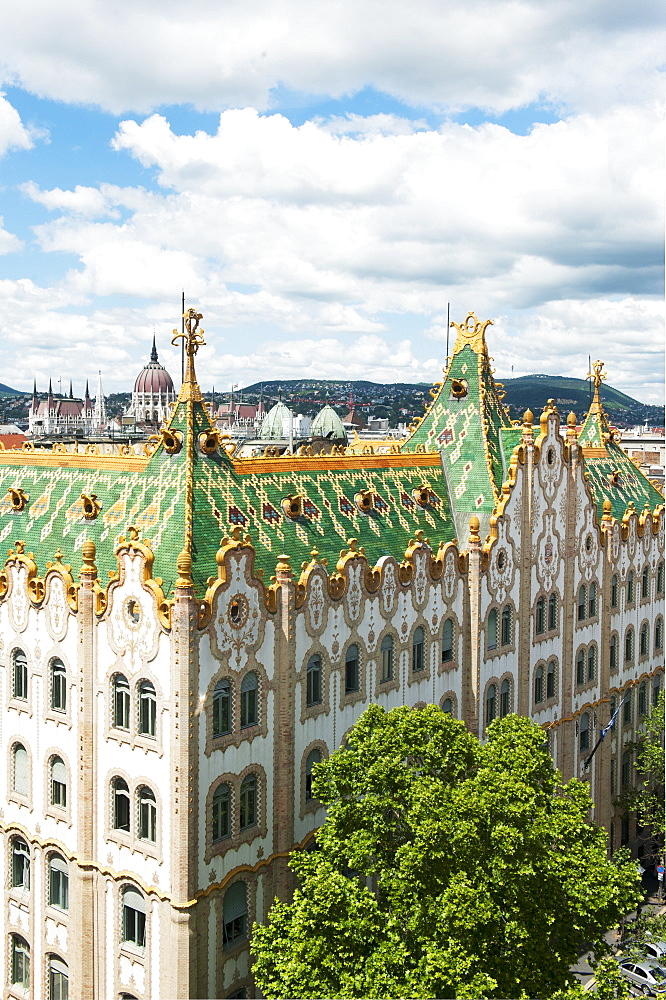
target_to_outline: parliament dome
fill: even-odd
[[[135,382],[134,393],[164,394],[168,393],[172,394],[175,392],[173,382],[169,373],[159,362],[155,342],[154,340],[150,360],[139,374]]]

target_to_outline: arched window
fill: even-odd
[[[649,567],[650,566],[646,565],[643,570],[641,582],[641,599],[647,600],[649,596]]]
[[[69,881],[68,876],[68,866],[66,860],[59,855],[55,854],[49,858],[49,905],[56,907],[62,910],[68,910]]]
[[[536,705],[543,701],[543,666],[538,666],[535,673],[534,686],[534,701]]]
[[[488,614],[487,627],[487,649],[492,650],[496,649],[498,644],[498,634],[497,611],[494,607]]]
[[[552,631],[557,628],[558,606],[558,599],[557,595],[554,591],[549,597],[548,606],[548,630]]]
[[[590,583],[588,601],[588,617],[592,618],[596,616],[597,612],[597,586],[594,581]]]
[[[625,660],[628,664],[633,661],[634,651],[634,632],[631,626],[627,628],[625,635]]]
[[[585,649],[579,649],[577,654],[576,663],[576,683],[582,686],[585,682]]]
[[[627,591],[626,600],[627,604],[633,603],[634,599],[634,576],[633,571],[630,571],[628,575],[627,582]]]
[[[30,946],[24,938],[16,934],[11,934],[12,950],[12,957],[11,980],[12,985],[17,985],[27,990],[30,985]]]
[[[359,654],[357,644],[351,644],[346,651],[345,660],[345,693],[347,694],[359,691]]]
[[[503,718],[509,714],[510,708],[510,685],[508,679],[503,679],[500,690],[500,717]]]
[[[12,839],[12,886],[22,888],[26,890],[30,888],[30,850],[26,841],[22,838],[17,836]]]
[[[308,801],[313,799],[312,786],[312,774],[314,765],[321,762],[322,758],[321,751],[315,747],[309,754],[306,761],[305,772],[305,799]]]
[[[653,704],[656,705],[659,699],[661,687],[660,675],[656,675],[653,680]]]
[[[541,596],[537,599],[535,611],[535,632],[537,635],[545,633],[545,600],[543,596]]]
[[[141,786],[138,792],[139,822],[139,838],[148,841],[152,843],[156,843],[157,837],[157,809],[155,796],[151,789],[146,786]]]
[[[649,655],[649,635],[648,624],[644,623],[641,627],[639,639],[639,654],[641,657]]]
[[[122,941],[140,948],[145,948],[146,930],[146,908],[144,895],[132,887],[126,887],[122,894]]]
[[[381,678],[382,682],[393,680],[394,668],[394,640],[392,635],[388,634],[383,639],[381,645],[381,655],[382,669]]]
[[[227,949],[233,947],[236,943],[245,939],[247,932],[247,917],[248,913],[247,900],[247,892],[245,883],[241,881],[233,884],[225,893],[223,904],[223,947]]]
[[[610,699],[610,703],[609,710],[610,718],[612,718],[615,712],[616,708],[616,695],[611,695]]]
[[[660,562],[657,567],[656,590],[658,594],[662,594],[664,590],[664,563]]]
[[[611,582],[611,591],[610,598],[611,608],[618,608],[618,579],[617,575],[613,575]]]
[[[13,749],[13,790],[17,793],[27,797],[29,794],[29,760],[26,748],[21,744],[16,744]]]
[[[579,744],[580,751],[587,751],[590,747],[590,720],[589,713],[586,712],[582,715],[580,723]]]
[[[423,628],[419,626],[415,630],[413,635],[412,650],[412,671],[415,673],[424,669],[425,663],[424,650],[425,640]]]
[[[632,719],[632,693],[630,689],[626,694],[626,700],[624,700],[623,709],[623,723],[630,724]]]
[[[579,589],[578,595],[577,618],[580,621],[584,620],[586,616],[587,606],[587,590],[584,584]]]
[[[240,720],[241,728],[246,728],[258,724],[258,683],[256,674],[250,672],[245,675],[241,684],[240,703]]]
[[[256,825],[258,820],[257,813],[257,779],[255,775],[249,775],[242,781],[240,792],[240,827],[242,831]]]
[[[587,681],[590,682],[594,681],[595,677],[596,659],[596,645],[592,644],[588,647],[587,660]]]
[[[128,785],[125,780],[120,777],[115,777],[112,782],[113,798],[113,824],[115,829],[130,831],[130,798]]]
[[[663,648],[663,620],[661,617],[656,620],[655,625],[655,631],[654,642],[656,651],[661,651]]]
[[[442,703],[441,708],[444,713],[452,716],[454,715],[453,708],[453,703],[451,698],[447,696]]]
[[[612,634],[610,640],[610,669],[613,670],[617,669],[618,665],[618,645],[617,634]]]
[[[550,661],[547,668],[547,673],[546,696],[549,699],[555,697],[555,689],[556,665],[554,661]]]
[[[503,646],[510,645],[512,640],[512,607],[508,605],[503,608],[501,618],[501,645]]]
[[[486,697],[486,727],[496,718],[496,698],[497,696],[495,684],[490,684],[487,690]]]
[[[638,705],[638,714],[643,717],[647,712],[647,695],[646,684],[643,680],[639,686]]]
[[[629,751],[625,751],[622,757],[621,778],[622,787],[626,787],[630,784],[631,770],[631,756]]]
[[[63,761],[60,757],[54,757],[51,762],[51,805],[61,808],[66,808],[67,802],[67,774],[65,765]]]
[[[322,663],[321,658],[317,653],[309,659],[306,674],[306,704],[308,707],[322,703]]]
[[[156,738],[156,693],[153,684],[148,681],[143,681],[139,687],[139,733],[144,736]]]
[[[28,674],[27,659],[25,653],[20,649],[15,649],[13,656],[13,697],[22,700],[27,700],[28,696]]]
[[[231,833],[231,809],[230,811],[231,800],[230,787],[226,784],[221,784],[215,790],[212,801],[211,826],[211,830],[212,842],[215,843],[227,838]]]
[[[51,661],[51,709],[55,711],[62,712],[66,712],[66,670],[64,664],[58,658]]]
[[[116,674],[113,680],[114,714],[114,727],[130,730],[130,692],[129,683],[123,674]]]
[[[216,684],[213,695],[212,736],[215,738],[227,734],[231,732],[231,686],[228,680],[223,679]]]
[[[445,663],[453,661],[453,620],[449,618],[444,622],[442,630],[442,662]]]
[[[51,955],[49,959],[49,1000],[68,1000],[69,994],[69,984],[68,965],[56,956]]]

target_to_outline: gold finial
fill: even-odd
[[[318,559],[319,553],[318,549],[315,547],[310,551],[312,565],[313,564],[317,564],[318,563]]]
[[[81,575],[94,578],[97,574],[97,568],[95,564],[96,550],[95,544],[91,539],[87,539],[83,542],[82,549],[82,560]],[[62,554],[59,549],[55,555],[56,563],[60,565]]]
[[[479,537],[480,523],[479,518],[475,515],[471,515],[469,522],[469,527],[470,531],[469,538],[469,543],[475,545],[480,544],[480,535]]]
[[[523,423],[525,427],[531,427],[533,423],[534,419],[534,415],[532,411],[528,408],[524,413],[523,418]]]
[[[20,555],[24,553],[25,542],[21,540],[16,540],[15,543],[16,553]]]
[[[577,419],[576,415],[574,411],[570,411],[567,417],[567,425],[570,430],[575,430],[577,425]]]
[[[174,329],[172,339],[172,345],[176,346],[178,339],[184,339],[187,364],[181,392],[185,398],[195,395],[200,398],[194,365],[194,357],[198,351],[199,347],[205,345],[204,335],[204,329],[199,330],[199,323],[202,318],[202,314],[196,312],[195,308],[188,308],[183,315],[185,323],[186,333],[181,333]]]
[[[290,556],[287,554],[282,554],[278,556],[278,562],[276,566],[276,580],[285,579],[283,580],[291,579],[292,575],[292,568],[290,564]]]
[[[178,578],[176,581],[176,588],[186,588],[192,586],[192,558],[190,552],[185,549],[178,554],[177,563]]]
[[[592,372],[588,372],[586,376],[586,380],[592,380],[596,391],[598,391],[602,381],[607,379],[607,375],[603,372],[604,362],[600,360],[595,360],[592,364]]]
[[[488,326],[493,324],[493,320],[487,320],[482,323],[477,318],[474,312],[470,311],[467,316],[464,322],[460,324],[450,321],[450,328],[455,328],[457,332],[457,336],[453,351],[453,356],[468,345],[477,353],[482,353],[487,355],[487,349],[485,341],[485,332]]]
[[[606,521],[612,520],[612,504],[610,499],[606,498],[603,502],[603,515],[602,520],[608,522]]]

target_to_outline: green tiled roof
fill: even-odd
[[[633,502],[639,514],[647,502],[651,510],[664,504],[664,498],[616,443],[612,442],[607,445],[607,455],[597,457],[585,456],[585,473],[591,488],[600,519],[603,513],[603,501],[607,498],[611,503],[612,513],[615,518],[622,519],[629,502]],[[619,473],[617,485],[613,481],[615,471]]]

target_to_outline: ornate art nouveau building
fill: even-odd
[[[662,497],[617,447],[601,407],[597,365],[594,401],[579,435],[573,416],[562,435],[558,411],[550,404],[535,423],[529,410],[521,427],[510,425],[492,374],[482,325],[471,314],[458,329],[452,360],[423,419],[405,444],[385,454],[334,452],[231,460],[201,400],[193,359],[203,340],[193,309],[187,315],[187,373],[176,404],[151,453],[98,454],[96,448],[0,451],[0,541],[11,547],[0,576],[0,770],[5,879],[0,931],[5,952],[3,995],[20,998],[64,995],[85,1000],[253,996],[248,947],[248,929],[290,885],[286,859],[293,846],[309,844],[324,812],[311,794],[311,766],[335,749],[368,703],[418,706],[435,701],[482,737],[490,719],[515,711],[541,722],[563,775],[579,775],[599,732],[625,697],[616,727],[586,770],[598,820],[610,828],[612,845],[635,841],[635,822],[612,803],[631,773],[625,746],[663,684],[664,523]]]

